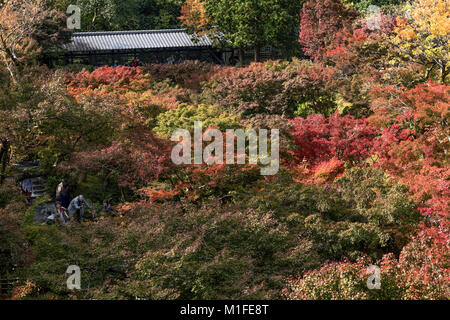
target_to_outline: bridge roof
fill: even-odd
[[[206,36],[200,37],[194,37],[187,33],[185,29],[170,29],[166,30],[149,30],[127,31],[99,32],[87,32],[73,33],[71,42],[62,47],[70,52],[104,51],[119,50],[152,49],[202,48],[208,47],[212,47],[213,41]]]

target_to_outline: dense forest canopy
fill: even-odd
[[[450,6],[447,0],[417,0],[410,2],[390,0],[343,1],[339,0],[276,1],[272,0],[77,0],[0,0],[0,279],[21,279],[2,298],[25,299],[446,299],[450,298],[450,256],[449,209],[450,189],[449,63]],[[160,29],[186,27],[190,33],[215,35],[241,54],[237,66],[187,60],[163,64],[101,66],[73,65],[53,69],[41,63],[43,54],[69,39],[72,30],[66,29],[66,9],[70,3],[81,7],[81,31]],[[170,137],[177,129],[195,137],[194,123],[201,121],[204,129],[217,129],[223,136],[219,148],[226,144],[226,130],[279,130],[279,173],[267,176],[261,175],[262,159],[255,163],[175,164],[170,156],[176,142]],[[66,197],[85,200],[90,208],[69,210],[70,223],[61,215],[54,224],[51,218],[35,219],[40,208],[62,205]],[[81,289],[67,289],[67,269],[71,264],[81,267]],[[284,48],[285,60],[264,60],[260,52],[267,45]],[[379,266],[382,279],[379,291],[368,288],[368,266]],[[24,180],[42,178],[43,195],[33,200]],[[254,50],[251,61],[242,56],[244,50]],[[250,147],[245,147],[244,160],[250,157]],[[275,146],[272,136],[267,143]]]
[[[60,11],[65,12],[69,5],[78,5],[81,9],[81,31],[111,31],[134,30],[163,29],[179,28],[180,26],[178,19],[183,0],[125,0],[127,1],[113,0],[49,0],[49,5],[60,10]]]

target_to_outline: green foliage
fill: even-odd
[[[300,117],[305,118],[310,115],[317,113],[323,114],[327,116],[331,115],[337,109],[332,96],[328,94],[317,94],[313,93],[305,93],[299,97],[299,101],[297,105],[297,109],[292,113],[296,117]]]
[[[0,206],[0,276],[3,279],[11,278],[17,276],[17,271],[30,263],[32,259],[31,253],[29,250],[27,241],[22,231],[21,215],[25,209],[24,203],[15,201],[12,201],[4,207]],[[15,192],[11,191],[11,195],[15,195]]]
[[[13,202],[17,202],[21,200],[21,195],[16,185],[10,182],[6,182],[2,185],[0,185],[0,209],[4,208],[9,204]]]
[[[291,219],[296,215],[305,217],[313,213],[330,214],[340,209],[342,203],[339,198],[334,196],[332,192],[324,192],[320,187],[304,185],[293,181],[289,173],[285,172],[269,183],[264,184],[260,190],[256,194],[250,193],[248,197],[244,202],[250,207],[260,212],[273,211],[275,216],[282,221]]]
[[[344,0],[343,2],[348,5],[351,5],[360,12],[363,13],[367,13],[370,6],[376,6],[381,7],[397,5],[405,1],[403,0]]]
[[[28,207],[22,217],[23,226],[29,226],[35,224],[36,211],[37,207],[38,207],[44,204],[51,202],[51,198],[47,195],[36,199],[30,207]]]
[[[79,0],[75,1],[69,0],[51,0],[50,3],[60,10],[65,12],[68,6],[72,4],[80,6],[81,10],[81,31],[111,31],[134,30],[165,29],[178,28],[179,24],[177,18],[179,16],[180,10],[183,0],[129,0],[125,1],[113,0]]]
[[[247,206],[260,212],[273,211],[275,216],[282,221],[287,221],[292,228],[307,235],[314,244],[324,259],[339,259],[346,257],[354,259],[366,254],[378,259],[387,249],[399,252],[411,227],[417,225],[420,216],[414,202],[409,198],[406,188],[398,184],[392,184],[382,171],[367,169],[354,168],[347,171],[344,176],[337,180],[334,185],[328,185],[324,188],[316,186],[307,186],[293,182],[288,176],[276,179],[272,182],[264,185],[264,188],[244,201]]]
[[[204,4],[206,11],[206,15],[211,21],[211,25],[218,31],[223,33],[225,37],[234,47],[241,48],[247,48],[252,45],[255,46],[255,60],[258,60],[259,49],[265,45],[284,44],[291,48],[295,42],[295,30],[299,20],[299,16],[302,0],[293,1],[289,0],[278,1],[270,0],[262,0],[258,1],[248,0],[237,0],[232,2],[224,0],[206,0]]]
[[[47,297],[60,298],[74,295],[79,297],[86,296],[89,292],[89,288],[101,286],[110,276],[121,277],[123,273],[123,257],[119,255],[120,247],[113,247],[112,242],[116,237],[118,230],[116,224],[111,224],[86,227],[77,225],[70,228],[62,228],[55,226],[26,226],[24,233],[31,243],[31,247],[37,259],[32,265],[22,271],[22,276],[37,285],[41,293],[45,293]],[[65,273],[69,265],[78,265],[81,270],[81,285],[83,290],[74,293],[67,289],[66,282],[68,275]]]
[[[212,299],[279,298],[284,277],[296,270],[301,270],[317,266],[315,252],[310,243],[290,233],[284,224],[277,221],[270,213],[260,214],[250,210],[242,211],[231,206],[222,206],[212,201],[200,209],[187,205],[183,208],[179,206],[137,206],[123,218],[108,218],[95,224],[85,225],[74,224],[69,227],[30,225],[23,228],[23,234],[29,241],[35,260],[32,264],[20,270],[20,275],[37,286],[40,297],[56,298],[79,297],[101,299],[121,298],[132,299],[137,297],[155,299],[169,298],[192,299]],[[65,271],[69,265],[77,265],[81,267],[82,290],[71,293],[65,286],[67,275]]]
[[[133,197],[129,190],[126,189],[122,190],[113,181],[109,181],[104,177],[100,175],[95,175],[87,174],[85,178],[80,181],[77,181],[77,184],[72,195],[74,197],[80,194],[94,203],[102,203],[106,199],[120,199],[124,194],[129,198]]]
[[[134,242],[128,242],[128,252],[139,251],[139,257],[135,264],[135,269],[127,281],[110,287],[102,292],[97,291],[95,298],[116,298],[122,295],[154,299],[236,299],[277,297],[277,289],[281,283],[281,279],[295,267],[303,268],[310,264],[315,252],[307,242],[300,240],[301,246],[289,234],[283,224],[279,224],[270,214],[260,214],[250,211],[242,212],[231,207],[223,207],[213,202],[202,208],[188,208],[184,213],[174,208],[165,207],[157,209],[136,208],[127,232],[127,237]],[[145,236],[139,231],[143,229],[148,230]]]
[[[236,201],[253,189],[255,182],[262,180],[259,167],[255,165],[218,165],[195,168],[190,168],[186,169],[190,186],[186,194],[187,199],[197,203],[201,203],[207,200],[219,199],[221,201]]]
[[[335,182],[339,186],[340,194],[343,200],[350,204],[356,209],[356,213],[365,219],[370,223],[385,226],[394,224],[405,225],[405,226],[418,224],[420,216],[415,204],[408,196],[406,187],[398,183],[393,182],[382,170],[374,170],[366,168],[353,168],[347,171],[345,175]]]
[[[182,104],[177,108],[161,114],[157,117],[157,125],[154,130],[158,133],[164,135],[170,135],[177,129],[182,129],[193,130],[195,121],[202,121],[204,130],[210,127],[218,127],[220,131],[225,131],[227,129],[236,129],[242,127],[239,123],[239,116],[228,113],[215,106],[200,105],[196,106],[192,105]]]

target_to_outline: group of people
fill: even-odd
[[[66,224],[75,219],[80,223],[83,223],[84,219],[85,208],[91,209],[89,203],[85,200],[83,195],[79,195],[72,200],[69,204],[68,208],[62,205],[61,201],[56,201],[56,212],[48,211],[46,215],[46,219],[43,224],[51,224],[55,223],[62,224]]]
[[[74,219],[80,223],[83,223],[85,216],[85,208],[90,209],[91,207],[82,194],[74,198],[70,202],[70,193],[69,186],[67,180],[65,177],[57,187],[56,192],[56,206],[56,212],[47,211],[46,218],[44,224],[51,224],[55,223],[62,224],[66,224],[74,220]],[[103,202],[102,211],[106,213],[112,213],[112,208],[108,201],[104,200]]]

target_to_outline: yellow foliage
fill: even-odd
[[[450,58],[450,47],[449,43],[450,25],[450,5],[448,0],[417,0],[410,9],[405,10],[404,17],[397,18],[397,26],[394,30],[391,40],[398,50],[398,54],[403,58],[425,66],[432,69],[436,67],[441,71],[441,81],[444,82],[448,73],[448,62]]]

